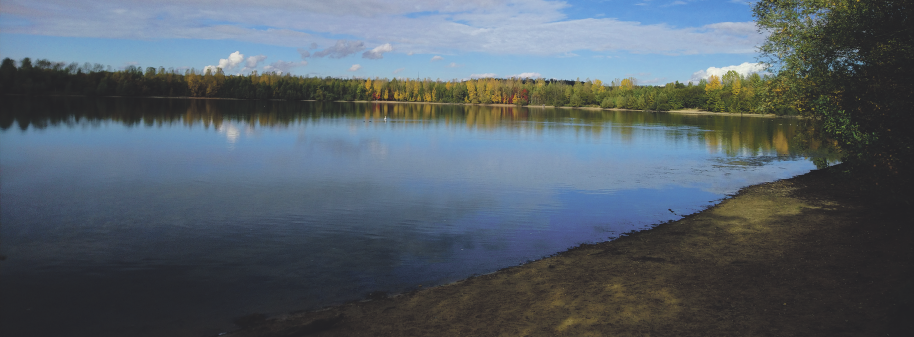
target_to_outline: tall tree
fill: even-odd
[[[804,114],[823,121],[825,131],[839,141],[844,151],[844,160],[858,168],[867,167],[900,176],[907,176],[914,160],[914,129],[914,115],[910,112],[914,99],[914,71],[911,66],[914,60],[914,24],[912,20],[912,3],[907,0],[860,1],[856,0],[762,0],[752,7],[759,27],[769,35],[759,50],[777,76],[773,90],[781,90],[782,94],[772,96],[783,101],[772,105],[791,105]]]

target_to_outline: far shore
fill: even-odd
[[[714,112],[697,109],[682,109],[661,111],[659,110],[642,110],[614,108],[603,108],[595,106],[575,107],[561,106],[563,107],[557,107],[550,105],[524,105],[520,106],[513,104],[494,104],[496,103],[484,104],[452,103],[436,102],[412,102],[390,101],[334,101],[338,102],[385,103],[394,104],[428,104],[451,105],[482,106],[505,107],[522,107],[530,109],[542,108],[561,109],[573,109],[603,111],[627,111],[650,112],[672,113],[677,114],[704,115],[738,116],[753,117],[776,118],[801,118],[798,116],[780,116],[773,114],[737,113],[725,112]],[[304,100],[307,101],[315,101],[313,100]]]
[[[294,313],[270,318],[257,313],[234,320],[242,328],[227,335],[235,337],[260,336],[747,336],[904,336],[914,330],[914,237],[908,210],[912,205],[911,195],[884,195],[874,181],[847,176],[840,165],[797,177],[744,188],[736,195],[707,210],[611,241],[581,246],[541,260],[446,285],[391,296],[377,292],[365,300],[314,311]]]
[[[658,110],[643,110],[612,108],[603,108],[595,106],[577,107],[569,107],[567,106],[557,107],[549,105],[526,105],[520,106],[513,104],[478,104],[458,103],[436,102],[413,102],[391,101],[367,101],[363,100],[345,101],[340,100],[332,102],[343,103],[351,102],[354,103],[374,103],[397,104],[421,104],[444,105],[488,106],[497,107],[524,107],[530,109],[542,108],[561,109],[573,109],[603,111],[625,111],[654,112],[678,114],[699,115],[709,115],[732,116],[772,118],[804,118],[801,116],[781,116],[773,114],[739,113],[723,112],[714,112],[697,109],[682,109],[662,111]],[[136,98],[177,99],[216,100],[259,100],[257,99],[230,98],[214,97],[196,97],[182,96],[178,97],[160,96],[140,96]],[[67,97],[93,97],[93,96],[77,95],[48,95],[46,96]],[[95,97],[130,97],[128,96],[94,96]],[[287,101],[283,99],[268,99],[271,101]],[[26,96],[19,94],[6,94],[9,96]],[[315,100],[297,100],[307,102],[318,102]]]

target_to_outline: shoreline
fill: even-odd
[[[273,318],[253,315],[235,320],[242,328],[227,335],[236,337],[308,335],[323,336],[428,335],[660,335],[683,336],[732,335],[901,335],[914,329],[908,317],[914,314],[914,231],[904,211],[911,206],[911,196],[883,196],[871,181],[843,175],[840,165],[788,179],[746,187],[711,208],[610,241],[584,245],[535,261],[449,284],[388,297],[382,295],[321,310],[288,314]]]
[[[676,114],[697,115],[733,116],[750,117],[775,118],[805,118],[801,116],[780,116],[773,114],[738,113],[724,112],[714,112],[697,109],[684,109],[661,111],[595,107],[591,106],[587,107],[569,107],[565,106],[559,107],[544,105],[528,105],[520,106],[513,104],[494,104],[496,103],[485,104],[451,103],[443,102],[416,102],[360,100],[346,101],[339,101],[329,101],[336,103],[364,103],[413,104],[452,105],[477,106],[506,107],[513,107],[533,109],[539,108],[542,109],[548,108],[557,109],[574,109],[600,111],[622,111],[645,112],[655,112]],[[96,96],[74,95],[41,95],[39,96],[60,97],[80,97],[87,98],[94,97],[99,98],[103,97],[108,98],[144,98],[167,99],[219,100],[237,100],[241,101],[250,100],[262,100],[260,99],[228,98],[218,97],[192,97],[184,96],[180,97],[158,96]],[[22,94],[4,94],[7,96],[30,96]],[[302,102],[319,102],[316,100],[292,100]],[[288,101],[283,99],[266,99],[269,101]]]

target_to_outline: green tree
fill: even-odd
[[[569,106],[574,107],[579,107],[583,105],[582,101],[581,97],[582,96],[577,93],[573,93],[569,101]]]
[[[914,55],[914,26],[911,22],[913,4],[906,0],[859,1],[853,0],[819,1],[815,0],[762,0],[752,7],[759,27],[769,35],[759,51],[777,77],[770,82],[768,99],[777,100],[771,106],[789,106],[806,115],[823,121],[825,132],[839,141],[844,153],[843,160],[857,168],[868,167],[899,176],[907,176],[914,158],[912,136],[914,132],[914,115],[910,112],[914,97],[914,71],[911,66]]]
[[[0,65],[0,94],[5,93],[12,93],[16,79],[16,75],[17,69],[15,65],[15,61],[9,58],[4,58],[2,61],[2,65]]]

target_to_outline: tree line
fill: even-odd
[[[660,86],[639,86],[634,78],[618,79],[605,83],[598,79],[574,80],[499,78],[486,78],[448,81],[425,79],[382,78],[368,79],[296,76],[272,72],[243,75],[227,75],[220,69],[200,71],[131,66],[115,71],[99,64],[53,62],[43,59],[33,62],[29,57],[18,61],[6,57],[0,65],[0,94],[153,97],[191,97],[336,101],[358,101],[363,100],[479,104],[545,105],[553,106],[592,107],[662,111],[682,109],[700,109],[717,112],[791,114],[797,111],[787,106],[772,104],[777,93],[768,89],[773,78],[756,74],[745,76],[731,71],[721,77],[713,76],[696,84],[675,82]]]

